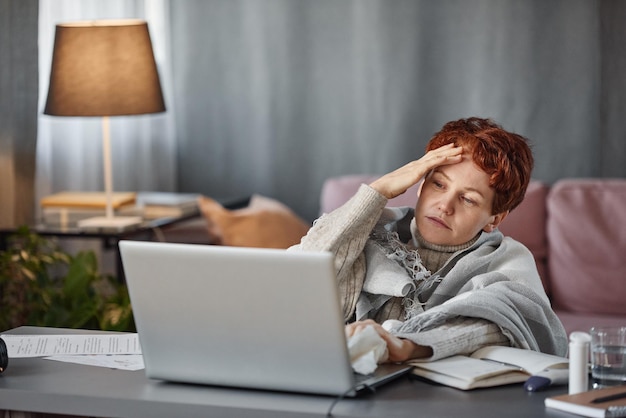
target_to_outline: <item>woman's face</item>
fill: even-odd
[[[489,185],[489,176],[477,166],[473,162],[465,153],[462,161],[455,164],[441,166],[434,169],[424,180],[415,210],[416,223],[422,237],[430,243],[441,245],[459,245],[468,242],[482,230],[490,233],[504,219],[506,213],[491,215],[494,191]]]

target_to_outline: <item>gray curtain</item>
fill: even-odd
[[[601,89],[600,106],[601,112],[600,129],[597,133],[596,145],[599,149],[598,169],[593,175],[615,177],[626,177],[626,124],[624,113],[626,106],[626,2],[618,0],[600,1],[600,11],[601,33],[600,37],[601,59],[599,65],[601,69]]]
[[[10,0],[0,0],[0,188],[0,227],[7,227],[32,222],[34,193],[33,188],[35,169],[35,155],[37,128],[37,99],[38,79],[37,56],[37,30],[38,4],[37,0],[14,1]]]
[[[174,94],[168,108],[177,115],[176,142],[178,157],[177,189],[221,197],[245,196],[255,192],[281,199],[310,221],[317,216],[320,187],[326,177],[350,173],[383,173],[420,156],[428,138],[448,120],[472,115],[487,116],[532,139],[537,162],[534,177],[549,183],[564,177],[626,177],[626,130],[622,113],[626,100],[626,2],[616,0],[170,0]],[[37,0],[0,0],[0,159],[0,225],[15,225],[32,220],[37,103]]]
[[[173,70],[179,163],[178,190],[229,198],[257,192],[280,199],[310,221],[318,215],[320,187],[326,177],[352,173],[384,173],[422,155],[426,142],[446,121],[471,116],[492,117],[506,128],[531,138],[536,158],[535,178],[550,183],[562,177],[626,176],[626,137],[620,105],[626,100],[624,43],[626,32],[626,2],[599,0],[191,0],[171,2]]]

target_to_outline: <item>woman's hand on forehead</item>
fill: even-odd
[[[416,184],[426,175],[435,168],[444,165],[454,164],[462,161],[463,148],[454,144],[450,143],[427,152],[424,156],[417,160],[412,161],[401,167],[381,177],[370,184],[370,186],[389,199],[396,197],[404,193],[407,189]]]

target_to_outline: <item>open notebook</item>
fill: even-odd
[[[333,259],[331,253],[290,251],[283,250],[131,241],[120,241],[119,246],[148,377],[181,382],[334,395],[353,395],[363,388],[385,382],[410,370],[406,365],[390,365],[378,368],[373,376],[358,385],[350,364],[334,273]]]

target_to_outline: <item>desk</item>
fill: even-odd
[[[144,371],[124,371],[31,358],[10,360],[7,370],[0,376],[0,409],[9,410],[105,417],[261,417],[275,418],[288,417],[324,417],[335,399],[330,397],[168,383],[145,378]],[[527,393],[518,385],[463,391],[406,377],[379,388],[377,392],[356,398],[340,400],[332,410],[332,417],[406,417],[410,416],[433,417],[501,417],[514,418],[543,417],[564,418],[573,416],[562,412],[546,409],[543,404],[545,397],[568,392],[566,386],[552,388],[545,392]],[[21,327],[8,332],[14,334],[45,334],[81,332],[85,331],[32,327]]]

